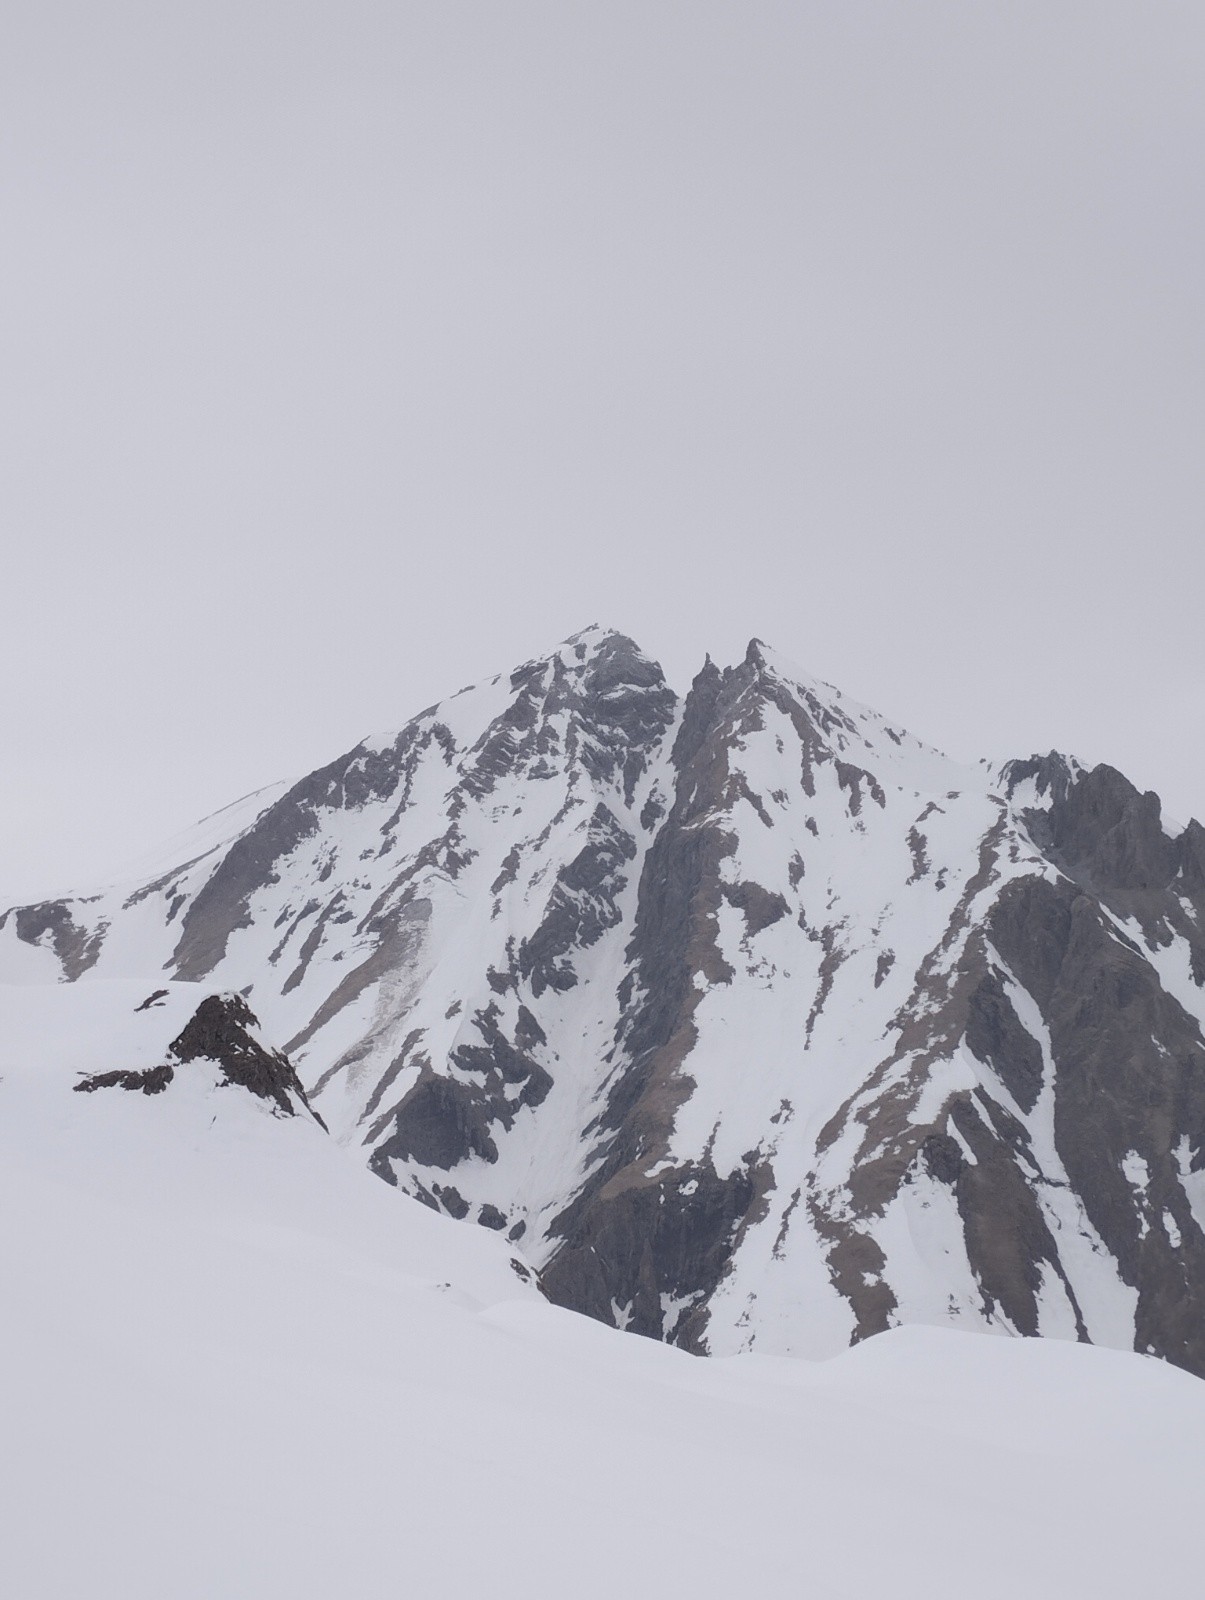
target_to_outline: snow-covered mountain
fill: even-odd
[[[887,1592],[911,1600],[932,1594],[935,1568],[987,1600],[1129,1600],[1136,1592],[1190,1593],[1198,1562],[1195,1510],[1205,1463],[1205,1390],[1186,1374],[1136,1356],[1049,1342],[972,1338],[937,1329],[897,1329],[823,1364],[750,1356],[709,1363],[561,1311],[540,1297],[516,1247],[392,1192],[320,1127],[241,1004],[199,985],[102,981],[0,987],[0,1418],[0,1594],[24,1600],[302,1600],[401,1592],[458,1600],[612,1596],[620,1585],[709,1600],[802,1593],[820,1600]]]
[[[0,977],[10,982],[157,978],[242,994],[283,1049],[332,1134],[407,1195],[507,1236],[557,1303],[698,1352],[828,1355],[893,1324],[933,1324],[1060,1337],[1155,1353],[1205,1374],[1205,828],[1175,828],[1118,772],[1056,756],[964,768],[754,643],[736,667],[704,666],[684,700],[629,639],[593,628],[506,677],[466,690],[301,780],[207,821],[194,844],[134,885],[11,910],[0,919]]]

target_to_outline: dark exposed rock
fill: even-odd
[[[300,985],[304,978],[310,964],[322,943],[327,922],[332,918],[344,901],[341,891],[337,891],[324,908],[303,942],[296,965],[285,980],[281,990],[282,994],[287,994]]]
[[[172,961],[176,977],[195,982],[210,973],[224,956],[231,933],[250,924],[249,898],[266,883],[275,882],[274,865],[317,829],[317,791],[324,791],[331,767],[304,780],[267,810],[245,834],[236,839],[186,911]]]
[[[851,815],[858,816],[862,809],[862,793],[864,786],[880,809],[886,807],[886,794],[872,774],[840,759],[836,759],[835,766],[841,788],[850,793],[849,808]]]
[[[524,765],[530,775],[539,775],[538,763],[572,755],[594,781],[620,780],[629,803],[652,750],[671,721],[677,704],[657,665],[643,656],[632,640],[612,632],[595,640],[591,649],[580,645],[579,666],[571,670],[560,656],[529,663],[510,676],[515,698],[477,744],[464,768],[462,782],[467,792],[479,798],[491,792],[502,777]]]
[[[964,1223],[968,1257],[980,1284],[989,1314],[998,1309],[1023,1335],[1036,1336],[1039,1331],[1038,1294],[1043,1285],[1043,1265],[1062,1281],[1074,1314],[1080,1338],[1087,1338],[1082,1316],[1060,1262],[1057,1246],[1030,1184],[1026,1180],[1010,1146],[1026,1138],[1019,1124],[1012,1123],[1010,1141],[1000,1138],[999,1127],[1012,1121],[1003,1109],[982,1101],[987,1118],[973,1100],[961,1099],[952,1109],[952,1119],[974,1154],[974,1163],[964,1163],[957,1177],[957,1202]]]
[[[647,833],[658,823],[665,812],[665,806],[659,795],[654,792],[649,795],[641,811],[640,818],[640,826]]]
[[[412,1160],[421,1165],[449,1171],[472,1154],[492,1163],[498,1161],[498,1149],[489,1131],[492,1107],[490,1097],[481,1088],[429,1072],[424,1073],[403,1099],[393,1116],[394,1132],[377,1147],[370,1161],[375,1171],[391,1174],[390,1162]]]
[[[882,1276],[887,1260],[878,1241],[863,1227],[836,1225],[821,1196],[813,1193],[808,1198],[808,1212],[819,1236],[830,1243],[827,1260],[830,1278],[837,1290],[849,1304],[854,1317],[853,1343],[890,1329],[899,1306],[894,1293]]]
[[[226,1083],[241,1086],[260,1098],[272,1100],[285,1115],[295,1115],[297,1100],[320,1122],[310,1108],[304,1090],[286,1055],[269,1051],[248,1031],[259,1023],[242,996],[229,994],[208,996],[169,1047],[176,1060],[184,1064],[203,1057],[219,1065]]]
[[[938,1181],[948,1184],[956,1183],[966,1164],[960,1145],[950,1135],[940,1132],[933,1132],[925,1137],[920,1148],[927,1171]]]
[[[468,1216],[471,1207],[456,1187],[450,1184],[444,1185],[432,1183],[431,1191],[444,1211],[456,1220],[462,1220]]]
[[[1041,1046],[1023,1027],[1008,997],[999,974],[993,970],[986,974],[971,995],[968,1010],[966,1042],[973,1054],[992,1069],[1020,1107],[1028,1113],[1035,1106],[1042,1086],[1043,1066]]]
[[[394,1159],[448,1170],[470,1155],[496,1160],[497,1146],[491,1128],[510,1129],[520,1108],[540,1106],[553,1084],[550,1073],[532,1054],[546,1043],[544,1032],[529,1006],[520,1002],[512,1028],[504,1026],[496,1001],[478,1011],[449,1054],[447,1071],[435,1071],[425,1059],[420,1076],[396,1108],[377,1119],[368,1131],[372,1141],[393,1125],[372,1161],[379,1171],[391,1174]],[[533,996],[575,980],[558,965],[573,948],[590,944],[617,916],[605,898],[620,891],[624,881],[614,867],[634,854],[634,845],[601,803],[590,820],[584,849],[559,875],[543,926],[519,952],[510,951],[511,969],[488,969],[487,983],[499,997],[509,994],[526,977]],[[514,729],[528,727],[541,739],[543,723],[524,714],[508,723],[485,766],[502,759],[504,745],[515,758]],[[544,693],[551,667],[537,662],[519,675],[519,687]],[[474,755],[474,770],[482,784],[488,775],[481,762],[484,746]],[[559,694],[564,687],[555,671],[552,684]]]
[[[596,781],[621,775],[626,802],[631,802],[636,784],[647,765],[649,756],[672,721],[677,705],[676,696],[666,684],[659,666],[642,655],[632,640],[613,632],[594,650],[586,686],[589,696],[588,734],[579,753],[586,770]]]
[[[604,932],[622,920],[618,900],[628,881],[621,868],[636,857],[636,844],[605,805],[598,803],[591,818],[584,846],[557,876],[538,930],[519,947],[519,970],[530,981],[532,993],[537,999],[546,988],[563,991],[575,986],[577,979],[571,960],[572,952],[594,945]]]
[[[1136,920],[1152,948],[1167,942],[1176,935],[1189,945],[1195,981],[1205,984],[1205,875],[1202,871],[1205,831],[1193,820],[1175,839],[1164,831],[1160,801],[1154,793],[1141,793],[1124,775],[1104,764],[1086,772],[1053,753],[1047,757],[1010,763],[1004,770],[1007,789],[1014,790],[1023,779],[1032,778],[1044,805],[1026,810],[1023,817],[1032,839],[1048,860],[1117,915]]]
[[[505,1229],[507,1220],[504,1214],[496,1207],[486,1202],[479,1209],[477,1220],[480,1225],[494,1231],[501,1231]]]
[[[108,925],[102,922],[92,931],[76,923],[72,915],[70,901],[55,901],[20,907],[0,918],[0,926],[12,914],[17,938],[30,945],[42,945],[47,937],[68,981],[75,981],[94,965],[99,957]]]
[[[942,1125],[919,1120],[918,1112],[932,1069],[955,1055],[965,1034],[968,998],[986,971],[982,937],[972,937],[971,908],[977,896],[990,887],[998,876],[997,853],[1007,827],[1003,814],[981,841],[977,867],[967,880],[944,934],[917,970],[911,995],[894,1018],[895,1044],[818,1133],[817,1151],[822,1157],[843,1133],[853,1130],[859,1136],[844,1179],[834,1191],[816,1191],[809,1198],[808,1209],[814,1228],[826,1243],[828,1267],[834,1285],[848,1301],[855,1318],[855,1337],[863,1338],[890,1326],[898,1308],[894,1293],[882,1275],[885,1258],[871,1230],[906,1183],[928,1133],[946,1131]],[[948,956],[961,940],[966,942],[960,958],[950,967]]]
[[[1175,842],[1181,891],[1196,903],[1205,902],[1205,828],[1196,819],[1191,819]]]
[[[701,750],[713,727],[718,700],[727,677],[708,655],[703,667],[696,676],[684,706],[682,719],[670,757],[677,772],[685,771]]]
[[[470,795],[478,799],[493,791],[500,779],[515,769],[523,759],[534,754],[535,734],[539,724],[543,699],[544,675],[548,670],[546,664],[539,663],[511,676],[512,687],[519,691],[516,697],[490,727],[475,748],[462,773],[462,787]]]
[[[915,825],[907,834],[907,842],[912,858],[912,872],[908,882],[915,882],[928,875],[930,868],[930,862],[928,856],[928,842],[926,837]]]
[[[740,1170],[722,1179],[709,1163],[684,1167],[649,1180],[632,1173],[627,1182],[611,1183],[591,1206],[575,1207],[565,1221],[565,1240],[539,1276],[548,1299],[614,1325],[618,1308],[627,1310],[626,1327],[631,1331],[701,1349],[698,1329],[692,1338],[678,1336],[675,1324],[666,1327],[663,1297],[676,1303],[706,1299],[726,1269],[734,1233],[752,1205],[756,1188],[750,1172]]]
[[[688,695],[672,756],[676,771],[674,803],[645,858],[622,998],[619,1038],[629,1065],[613,1082],[595,1127],[607,1136],[604,1157],[571,1205],[553,1222],[550,1233],[561,1239],[540,1280],[551,1298],[611,1322],[622,1305],[629,1329],[700,1348],[706,1312],[665,1328],[662,1295],[680,1306],[697,1304],[709,1295],[725,1269],[734,1235],[753,1207],[757,1187],[749,1170],[720,1177],[709,1163],[649,1176],[666,1147],[675,1109],[693,1087],[682,1066],[696,1035],[693,1014],[703,987],[730,981],[733,974],[719,952],[717,915],[724,895],[746,901],[741,910],[764,927],[787,910],[781,896],[722,883],[720,868],[735,846],[726,818],[730,807],[749,795],[731,787],[730,751],[742,722],[761,715],[757,673],[750,668],[722,674],[708,661]]]
[[[1094,901],[1071,883],[1027,878],[1011,883],[1001,895],[992,919],[994,941],[1018,978],[1043,1001],[1055,1064],[1055,1138],[1070,1180],[1125,1279],[1138,1290],[1139,1345],[1205,1376],[1205,1326],[1197,1310],[1205,1297],[1205,1238],[1193,1219],[1178,1178],[1175,1146],[1183,1139],[1195,1165],[1205,1159],[1205,1050],[1197,1023],[1162,988],[1152,967],[1118,938]],[[1181,1244],[1173,1248],[1164,1229],[1152,1227],[1125,1169],[1128,1162],[1138,1161],[1147,1174],[1147,1195],[1157,1217],[1165,1210],[1175,1218]]]
[[[478,1013],[474,1019],[483,1044],[461,1044],[451,1053],[450,1062],[462,1071],[483,1075],[496,1110],[496,1118],[510,1125],[513,1110],[506,1097],[505,1085],[524,1085],[519,1097],[520,1103],[532,1106],[541,1104],[552,1086],[551,1075],[536,1060],[509,1040],[501,1029],[497,1007],[492,1004],[486,1010]]]
[[[1160,798],[1152,793],[1140,793],[1121,773],[1105,764],[1082,774],[1048,810],[1049,844],[1045,847],[1051,859],[1084,887],[1108,894],[1137,890],[1166,889],[1178,867],[1176,845],[1162,830]]]
[[[1052,803],[1060,804],[1065,800],[1069,787],[1074,781],[1077,768],[1058,752],[1053,750],[1045,755],[1037,755],[1007,762],[1002,773],[1004,793],[1011,801],[1021,785],[1032,780],[1039,797],[1049,797]]]
[[[178,1068],[203,1059],[221,1068],[221,1083],[245,1088],[258,1097],[272,1101],[284,1115],[295,1115],[298,1101],[321,1126],[323,1121],[309,1108],[305,1093],[287,1057],[268,1050],[248,1031],[259,1024],[242,996],[235,994],[208,995],[167,1049],[172,1060],[148,1069],[132,1070],[119,1069],[84,1077],[74,1086],[76,1091],[89,1093],[110,1087],[152,1095],[164,1092],[174,1080]],[[168,993],[160,989],[135,1009],[140,1012],[152,1007]]]
[[[819,938],[823,953],[818,974],[818,987],[805,1024],[805,1037],[810,1040],[816,1023],[825,1006],[832,991],[838,970],[849,954],[840,942],[841,926],[827,925],[812,936]]]
[[[787,913],[788,907],[785,898],[779,893],[767,890],[761,885],[751,881],[723,885],[722,892],[724,899],[741,911],[745,919],[747,936],[752,937],[782,919]]]
[[[117,1087],[130,1091],[140,1091],[148,1096],[163,1092],[173,1080],[174,1068],[169,1064],[163,1064],[152,1068],[140,1070],[115,1070],[82,1078],[74,1087],[75,1092],[90,1093],[103,1088]]]
[[[640,884],[633,936],[628,950],[629,972],[624,999],[640,996],[625,1021],[627,1051],[636,1062],[668,1046],[683,1027],[691,1029],[690,1016],[698,999],[693,980],[698,972],[709,982],[727,982],[732,975],[716,946],[716,917],[722,897],[719,863],[732,853],[736,842],[721,825],[695,826],[721,803],[728,772],[728,749],[723,733],[723,694],[731,679],[709,663],[694,681],[672,753],[678,776],[674,806],[646,856]]]
[[[201,855],[174,867],[170,871],[155,878],[130,893],[123,902],[122,909],[127,910],[143,902],[156,894],[162,894],[166,891],[169,896],[175,895],[174,882],[205,857]],[[169,913],[168,921],[173,920]]]
[[[385,1068],[365,1103],[361,1121],[366,1120],[374,1116],[388,1091],[407,1066],[414,1062],[418,1062],[429,1067],[430,1063],[426,1053],[417,1051],[417,1047],[427,1035],[424,1028],[413,1028],[403,1041],[400,1049]],[[322,1087],[325,1079],[320,1079],[315,1091]]]
[[[547,1043],[545,1032],[530,1010],[524,1005],[520,1003],[514,1033],[514,1043],[520,1051],[526,1052]]]

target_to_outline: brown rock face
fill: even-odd
[[[281,1113],[292,1117],[302,1106],[320,1125],[325,1126],[310,1106],[304,1090],[287,1056],[265,1048],[250,1030],[260,1025],[244,999],[236,994],[208,995],[165,1052],[169,1059],[147,1070],[116,1069],[85,1077],[74,1086],[77,1092],[89,1093],[113,1087],[154,1096],[167,1091],[181,1068],[201,1059],[219,1066],[223,1083],[243,1088],[257,1097],[272,1101]],[[160,989],[134,1009],[138,1012],[154,1009],[168,992]]]
[[[246,1089],[257,1097],[273,1101],[284,1115],[293,1115],[296,1110],[295,1099],[320,1121],[310,1107],[304,1090],[288,1058],[279,1052],[266,1050],[249,1031],[259,1023],[242,996],[228,994],[208,996],[170,1046],[171,1055],[182,1065],[203,1057],[220,1065],[226,1082]]]

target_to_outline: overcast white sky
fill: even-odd
[[[963,759],[1058,747],[1119,765],[1181,815],[1205,812],[1205,538],[1205,10],[1199,0],[711,3],[186,0],[8,0],[0,45],[0,524],[4,531],[2,889],[25,896],[86,884],[150,841],[276,777],[301,773],[473,679],[513,666],[595,619],[633,634],[683,688],[705,653],[735,660],[753,634]]]

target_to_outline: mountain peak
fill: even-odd
[[[617,650],[643,655],[638,644],[632,639],[618,630],[597,624],[591,625],[569,636],[558,646],[552,655],[560,655],[570,652],[579,660],[608,649],[613,651]]]
[[[566,637],[561,646],[576,646],[584,644],[590,647],[614,634],[616,630],[611,629],[595,622]]]
[[[744,659],[744,664],[760,672],[765,672],[794,688],[834,701],[844,698],[834,686],[805,671],[795,662],[760,639],[755,637],[749,641]]]
[[[905,769],[908,782],[948,787],[957,774],[956,766],[944,754],[888,720],[880,712],[850,697],[831,683],[801,669],[795,662],[755,637],[749,641],[741,671],[752,674],[752,681],[761,684],[771,698],[781,701],[784,694],[802,709],[818,738],[839,756],[853,755],[861,761],[872,752],[887,769]]]
[[[1013,758],[997,765],[988,762],[989,776],[1001,786],[1006,798],[1019,801],[1027,796],[1032,804],[1044,799],[1061,801],[1084,770],[1076,759],[1052,748],[1045,754],[1034,754],[1026,758]]]
[[[512,687],[535,683],[538,679],[577,678],[594,690],[599,672],[606,678],[631,675],[633,681],[643,684],[664,681],[659,664],[646,655],[632,638],[614,629],[593,624],[569,636],[549,651],[525,661],[511,672],[491,681],[495,683],[509,681]]]

